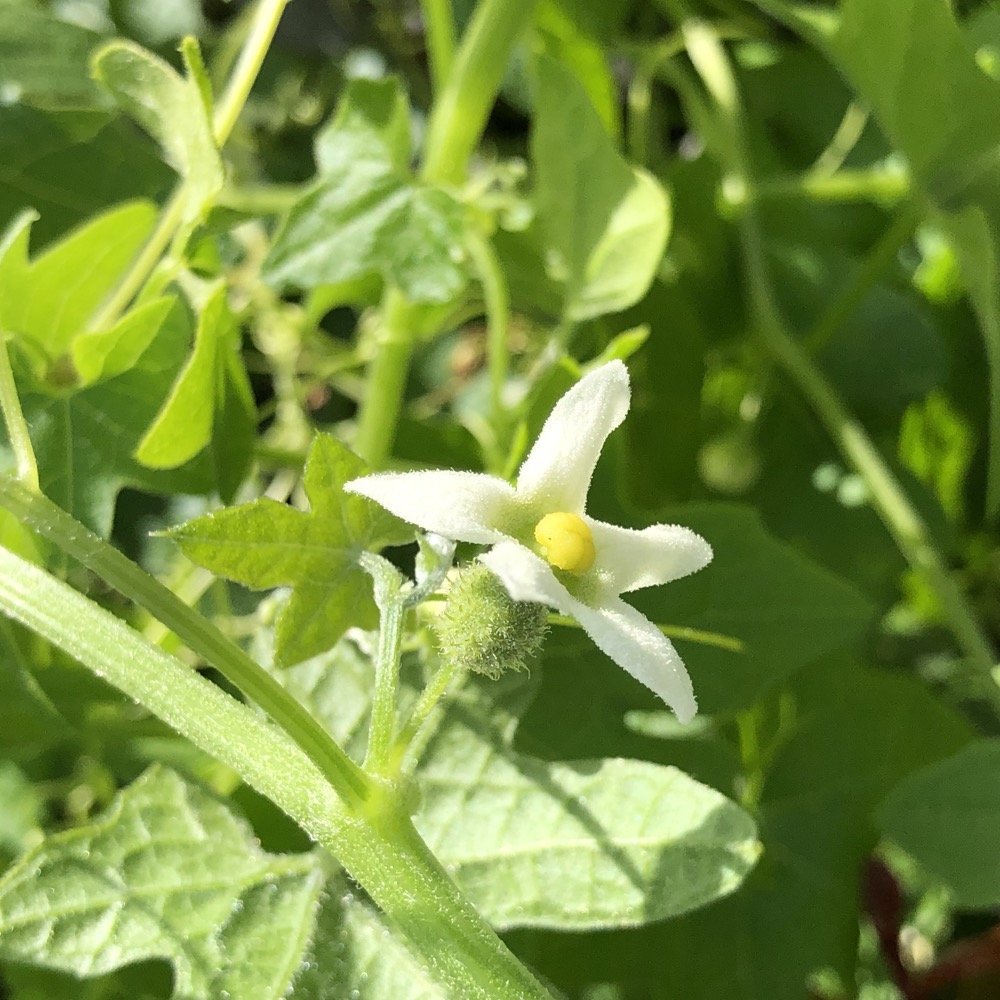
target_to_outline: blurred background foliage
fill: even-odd
[[[518,728],[518,747],[551,760],[617,754],[677,765],[755,812],[766,852],[747,884],[731,898],[669,923],[594,934],[512,931],[510,946],[569,996],[598,1000],[988,997],[1000,995],[997,756],[996,684],[957,645],[938,593],[908,563],[874,504],[871,490],[762,335],[739,225],[752,202],[778,311],[788,331],[867,433],[914,506],[990,642],[1000,639],[1000,438],[1000,214],[1000,11],[986,1],[866,0],[793,5],[776,0],[539,0],[533,28],[512,60],[469,184],[502,220],[494,241],[511,289],[511,371],[527,378],[557,336],[582,360],[608,351],[630,355],[634,409],[597,471],[591,508],[619,524],[678,518],[711,539],[718,557],[711,571],[636,601],[654,620],[732,632],[748,642],[748,656],[683,644],[706,716],[692,731],[678,731],[577,633],[557,630],[549,642],[539,693]],[[382,288],[377,278],[302,288],[282,298],[255,279],[270,231],[315,174],[314,144],[350,80],[399,76],[412,106],[411,131],[419,148],[433,91],[420,5],[406,0],[294,0],[227,151],[227,182],[191,253],[243,295],[244,355],[262,422],[254,482],[280,493],[314,429],[335,430],[354,417],[368,319]],[[0,225],[30,203],[41,215],[31,234],[35,254],[102,209],[131,197],[165,198],[174,180],[154,146],[91,81],[86,60],[103,37],[127,36],[179,66],[178,40],[197,35],[217,88],[240,49],[248,6],[235,0],[0,0]],[[7,861],[46,829],[86,820],[150,760],[164,760],[234,795],[268,849],[301,849],[301,836],[277,812],[97,681],[3,621],[8,649],[34,650],[38,666],[6,671],[0,708],[0,858]],[[673,228],[648,292],[630,308],[560,326],[560,298],[532,237],[531,121],[537,110],[530,56],[542,50],[580,82],[610,139],[670,192]],[[474,303],[416,354],[394,453],[397,463],[480,469],[488,466],[489,379],[481,304]],[[738,176],[691,85],[682,23],[701,17],[727,45],[743,105],[742,124],[752,183]],[[172,547],[148,534],[198,511],[196,474],[182,485],[121,492],[114,517],[115,542],[161,574],[180,574]],[[2,971],[0,997],[168,997],[167,967],[153,963],[80,984],[11,964]],[[527,441],[571,377],[559,365],[531,384],[524,412]],[[260,610],[246,592],[214,586],[202,606],[237,623]],[[468,20],[473,0],[454,0],[458,23]]]

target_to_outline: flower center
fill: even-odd
[[[585,573],[594,564],[596,553],[592,533],[587,524],[576,514],[565,512],[556,512],[545,515],[534,528],[534,537],[543,549],[543,555],[551,565],[563,570],[577,574]]]

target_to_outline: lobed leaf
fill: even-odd
[[[292,209],[276,235],[265,266],[265,278],[278,285],[306,288],[347,282],[375,274],[398,287],[411,302],[446,303],[456,298],[467,283],[463,245],[464,209],[448,192],[417,183],[410,174],[409,109],[397,81],[351,80],[334,119],[316,138],[317,177],[313,186]]]
[[[314,440],[305,467],[304,486],[311,510],[307,513],[266,498],[197,518],[168,532],[190,559],[215,573],[257,590],[286,585],[294,589],[277,622],[275,660],[284,667],[305,660],[332,647],[348,627],[374,628],[378,620],[368,575],[359,566],[356,559],[362,550],[383,544],[400,533],[396,522],[368,499],[343,493],[342,484],[367,472],[365,464],[334,438],[319,433]]]

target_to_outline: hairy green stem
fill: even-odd
[[[451,72],[455,51],[455,24],[451,0],[420,0],[428,49],[432,81],[435,93],[439,93],[445,86]]]
[[[17,516],[24,524],[39,533],[172,630],[189,648],[222,673],[290,735],[347,803],[358,804],[368,799],[372,783],[304,707],[269,674],[209,622],[148,573],[74,519],[45,496],[33,492],[8,477],[0,476],[0,506]]]
[[[760,181],[754,191],[757,196],[775,198],[802,197],[813,201],[837,203],[872,202],[884,206],[892,206],[909,196],[912,190],[911,178],[902,170],[875,169],[871,170],[843,170],[830,174],[815,174],[810,172],[794,177]]]
[[[997,662],[994,650],[934,543],[927,526],[860,423],[847,408],[798,341],[787,328],[777,304],[767,266],[766,252],[752,198],[740,218],[740,237],[757,328],[763,342],[804,395],[849,464],[864,480],[875,508],[907,561],[922,575],[935,594],[957,642],[976,670],[989,676]],[[753,183],[743,126],[741,102],[725,49],[704,22],[688,20],[683,28],[691,60],[716,103],[728,139],[721,151],[727,157],[729,169],[751,191]],[[994,700],[1000,701],[1000,693],[994,689]]]
[[[376,601],[380,611],[380,623],[374,663],[375,677],[367,752],[364,767],[370,774],[385,775],[390,758],[394,733],[400,662],[406,609],[402,592],[403,576],[379,556],[368,553],[363,556],[363,564],[372,576]]]
[[[394,759],[404,761],[404,769],[410,769],[416,765],[434,731],[434,713],[439,704],[455,683],[464,673],[463,666],[451,659],[445,659],[421,693],[412,709],[409,717],[401,729],[393,748]]]
[[[15,466],[17,478],[27,491],[36,494],[40,492],[38,468],[29,433],[16,387],[8,350],[6,334],[0,326],[0,406],[8,437],[15,459]]]
[[[191,742],[226,765],[272,801],[337,858],[405,938],[429,975],[452,997],[468,1000],[552,1000],[551,995],[505,946],[464,896],[418,835],[409,818],[386,800],[373,800],[361,811],[348,810],[310,758],[282,731],[171,656],[151,644],[124,623],[48,573],[0,547],[0,612],[39,634],[148,709]]]

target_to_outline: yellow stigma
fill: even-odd
[[[540,520],[534,529],[534,537],[543,548],[545,557],[550,564],[558,568],[577,574],[583,573],[590,569],[594,562],[596,553],[592,533],[587,524],[576,514],[565,512],[555,512],[547,515]]]

